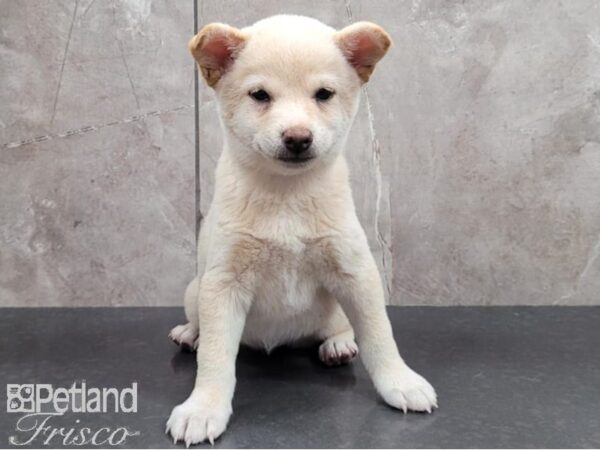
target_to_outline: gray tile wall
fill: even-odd
[[[600,296],[600,5],[596,0],[552,1],[357,1],[198,1],[200,25],[217,20],[241,27],[268,15],[284,12],[311,15],[339,28],[360,19],[377,21],[389,31],[396,44],[367,86],[348,149],[357,208],[382,271],[391,303],[429,305],[474,304],[599,304]],[[18,1],[0,0],[0,305],[176,305],[194,269],[194,181],[193,78],[185,44],[192,33],[192,1]],[[206,212],[212,192],[213,172],[221,141],[211,91],[200,85],[201,210]],[[48,135],[48,141],[20,144],[21,140]],[[73,136],[59,137],[69,130],[79,130]]]
[[[194,146],[193,65],[185,45],[193,31],[193,5],[191,1],[125,1],[85,0],[73,1],[1,0],[0,5],[0,71],[0,189],[0,306],[112,305],[180,305],[183,288],[195,271],[194,212]],[[19,141],[38,136],[50,137],[42,142],[20,145]],[[62,137],[71,130],[76,130],[73,136]]]

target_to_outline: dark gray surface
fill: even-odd
[[[551,447],[600,447],[600,307],[564,308],[541,307],[435,308],[394,308],[389,309],[400,348],[407,361],[433,384],[438,391],[440,408],[431,415],[413,413],[405,415],[389,408],[378,399],[360,363],[332,369],[320,366],[314,349],[297,350],[279,349],[269,356],[243,348],[238,359],[238,382],[230,426],[214,447]],[[185,399],[192,387],[195,369],[195,355],[182,353],[166,337],[170,328],[184,319],[181,308],[143,308],[95,309],[0,309],[0,379],[5,383],[51,383],[57,386],[69,386],[76,380],[85,379],[89,386],[124,387],[136,380],[139,384],[139,411],[135,414],[67,414],[53,422],[65,427],[82,426],[125,426],[141,434],[126,441],[129,447],[171,447],[172,443],[162,431],[172,407]],[[18,414],[10,413],[0,413],[1,446],[8,446],[8,435],[13,435]],[[3,401],[6,405],[6,391],[2,385]]]

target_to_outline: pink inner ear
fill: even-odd
[[[219,35],[212,37],[204,43],[202,50],[203,55],[206,57],[205,66],[208,68],[222,71],[228,68],[233,60],[232,55],[234,50],[230,47],[231,43],[226,35]]]
[[[350,53],[349,62],[355,67],[363,67],[373,65],[377,60],[378,47],[374,39],[369,35],[365,33],[360,33],[352,38],[352,44],[350,48]]]

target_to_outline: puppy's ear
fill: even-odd
[[[201,71],[202,74],[209,86],[214,87],[219,80],[230,68],[236,58],[245,45],[246,39],[239,30],[230,26],[219,23],[212,23],[204,27],[189,41],[188,46]]]
[[[358,22],[344,28],[336,33],[334,38],[338,46],[348,61],[355,69],[363,83],[367,82],[374,69],[376,64],[386,53],[392,42],[388,33],[379,26],[370,22]]]

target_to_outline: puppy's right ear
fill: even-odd
[[[385,30],[376,24],[369,22],[357,22],[335,33],[335,40],[347,60],[354,68],[363,83],[368,81],[374,69],[376,64],[386,53],[392,43],[391,38]]]
[[[240,30],[224,24],[218,23],[212,23],[202,28],[188,43],[188,47],[197,63],[200,70],[208,85],[214,87],[219,80],[230,68],[244,46],[246,41]]]

